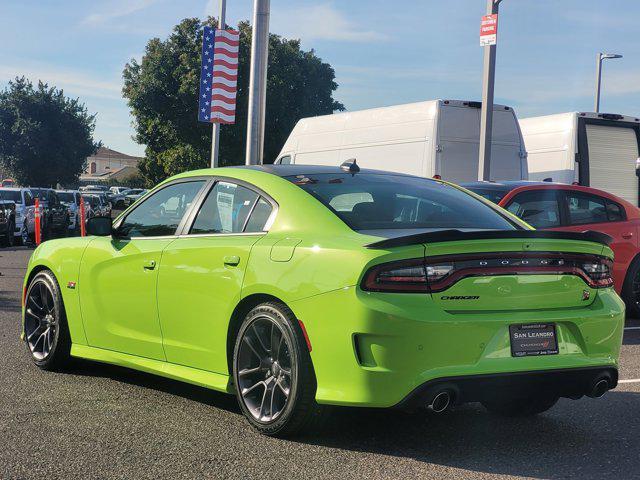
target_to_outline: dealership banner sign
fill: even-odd
[[[497,41],[498,15],[496,14],[484,15],[481,20],[480,37],[480,46],[485,46],[496,45]]]
[[[198,118],[200,122],[232,124],[235,122],[239,45],[239,32],[234,30],[220,30],[205,26],[203,36]]]

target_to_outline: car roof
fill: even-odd
[[[482,188],[492,190],[508,191],[516,188],[529,186],[544,185],[566,186],[568,185],[552,182],[532,181],[520,180],[516,180],[512,181],[486,181],[464,182],[459,185],[469,189],[478,188]]]
[[[295,164],[281,165],[268,164],[266,165],[237,166],[231,167],[222,167],[225,168],[235,168],[248,169],[260,171],[283,177],[302,175],[333,174],[340,174],[351,173],[339,166],[307,165],[297,165]],[[358,174],[375,174],[414,177],[413,175],[379,170],[361,168]],[[211,172],[219,171],[221,169],[216,169]]]

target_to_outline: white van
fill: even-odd
[[[640,205],[636,163],[639,156],[640,134],[640,118],[615,114],[583,112],[571,112],[559,114],[521,119],[520,125],[528,154],[529,180],[550,179],[555,182],[572,183],[594,187],[614,194],[636,205]]]
[[[478,176],[479,139],[481,102],[450,100],[434,100],[423,102],[335,114],[302,119],[297,123],[276,160],[277,164],[305,164],[337,166],[348,160],[355,158],[360,167],[393,171],[427,177],[440,176],[447,181],[460,182],[476,181]],[[513,108],[494,104],[491,173],[491,180],[527,180],[527,158],[517,120]]]

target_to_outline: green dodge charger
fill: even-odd
[[[88,237],[46,241],[35,250],[29,262],[23,293],[23,338],[34,364],[45,370],[63,369],[73,357],[116,364],[234,394],[250,424],[265,434],[282,436],[317,427],[331,405],[442,410],[467,402],[481,402],[489,411],[510,415],[533,415],[551,408],[559,398],[599,397],[617,385],[617,370],[624,323],[624,304],[612,289],[610,238],[603,234],[536,231],[503,210],[465,190],[442,181],[361,169],[353,162],[338,168],[290,165],[209,169],[180,174],[162,183],[114,220],[96,217],[88,221]]]

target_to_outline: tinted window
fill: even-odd
[[[263,198],[260,198],[250,216],[245,228],[244,232],[259,232],[264,231],[267,222],[272,212],[272,205]]]
[[[626,216],[621,206],[617,204],[607,200],[606,204],[608,220],[612,222],[626,220]]]
[[[25,203],[27,206],[31,206],[34,204],[34,200],[32,194],[28,191],[24,191],[24,195]]]
[[[10,190],[0,190],[0,199],[2,200],[6,200],[11,201],[17,204],[22,204],[21,193],[20,191]]]
[[[466,193],[446,184],[427,179],[407,176],[371,174],[364,173],[354,175],[346,174],[337,174],[301,175],[287,178],[318,199],[335,213],[354,230],[397,229],[445,229],[458,228],[481,229],[514,229],[518,227],[494,209]]]
[[[567,199],[569,215],[569,220],[570,224],[575,225],[607,222],[608,218],[607,209],[605,205],[605,199],[594,195],[575,193],[567,193]]]
[[[73,192],[59,192],[58,194],[58,198],[59,198],[61,202],[70,203],[75,203],[75,196]]]
[[[502,190],[481,188],[469,187],[464,187],[494,203],[498,204],[506,194],[507,194],[508,190]]]
[[[292,164],[291,163],[291,157],[292,156],[288,155],[280,158],[279,164],[284,165]]]
[[[174,184],[161,189],[146,199],[125,218],[119,228],[119,234],[128,237],[142,237],[174,235],[186,211],[205,182],[201,181],[193,181]]]
[[[531,225],[536,228],[548,228],[557,227],[561,225],[559,204],[556,192],[551,190],[539,190],[526,192],[516,195],[513,201],[508,205],[507,210],[519,217]]]
[[[242,186],[227,182],[218,182],[209,193],[197,215],[190,233],[195,234],[228,233],[239,233],[243,231],[247,218],[258,198],[258,194],[251,190]]]

